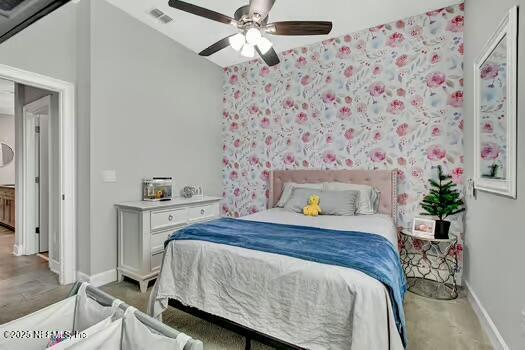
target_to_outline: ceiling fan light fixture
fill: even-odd
[[[242,49],[246,41],[244,35],[241,33],[239,33],[235,35],[230,37],[229,40],[230,45],[234,50],[239,51]]]
[[[248,58],[253,58],[255,55],[255,50],[254,45],[248,44],[248,43],[244,45],[241,51],[241,55]]]
[[[272,47],[273,45],[271,41],[264,37],[261,37],[261,38],[257,44],[257,45],[259,49],[262,54],[266,54]]]
[[[230,35],[214,43],[199,53],[200,56],[208,57],[230,46],[244,57],[253,58],[257,53],[268,66],[275,66],[281,61],[274,49],[271,41],[263,37],[266,34],[286,36],[298,36],[327,35],[332,31],[333,23],[328,21],[281,21],[268,23],[268,16],[276,0],[249,0],[249,4],[238,8],[232,17],[223,14],[182,0],[169,0],[169,7],[203,18],[235,27],[240,33]],[[0,0],[0,2],[15,2],[23,0]],[[154,16],[161,15],[157,12]]]
[[[249,29],[248,29],[246,33],[246,40],[248,44],[255,45],[258,43],[262,36],[262,35],[259,29],[253,27]]]

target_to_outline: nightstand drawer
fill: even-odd
[[[219,216],[219,204],[209,204],[211,205],[206,205],[188,208],[188,217],[190,222],[192,222],[209,219]]]
[[[176,231],[176,229],[171,229],[173,230],[158,232],[160,233],[155,233],[151,235],[151,253],[156,252],[164,249],[164,242],[167,240],[170,235]]]
[[[164,251],[161,251],[151,255],[151,271],[158,270],[160,269],[162,262],[162,260],[164,255]]]
[[[167,211],[156,211],[151,213],[151,230],[157,230],[166,228],[171,226],[184,225],[187,221],[187,211],[184,207],[184,209],[180,209]]]

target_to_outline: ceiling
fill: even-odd
[[[10,81],[0,79],[0,114],[7,115],[14,115],[14,107],[15,103],[14,92],[14,83]]]
[[[273,43],[277,52],[315,43],[330,37],[335,37],[350,33],[410,16],[421,14],[427,11],[463,2],[459,0],[327,0],[277,0],[269,16],[269,21],[304,20],[328,20],[334,23],[332,33],[328,36],[294,37],[268,36]],[[224,37],[236,32],[235,27],[204,19],[169,7],[168,0],[106,0],[110,3],[197,53]],[[247,4],[250,0],[185,0],[196,5],[216,11],[232,17],[236,9]],[[229,47],[207,58],[222,67],[233,65],[250,59],[243,58],[239,53]],[[170,24],[163,24],[148,13],[154,8],[159,9],[174,19]]]

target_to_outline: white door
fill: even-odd
[[[48,252],[50,249],[49,239],[50,213],[50,165],[49,158],[50,154],[49,139],[49,98],[44,98],[24,106],[23,120],[24,138],[24,183],[27,183],[27,191],[24,191],[24,213],[25,219],[23,224],[24,236],[26,240],[25,254],[29,255],[37,253]]]
[[[37,228],[37,232],[39,240],[39,252],[41,253],[48,252],[49,248],[49,194],[50,190],[49,177],[49,116],[46,114],[41,114],[38,116],[37,139],[37,147],[38,151],[34,153],[37,155],[38,173],[38,185],[37,199],[39,210],[37,214],[39,218]]]
[[[40,199],[40,188],[41,190],[40,181],[40,134],[39,127],[40,119],[38,115],[33,115],[35,127],[33,132],[34,142],[33,140],[34,148],[34,152],[33,156],[35,176],[35,215],[35,228],[36,242],[37,252],[40,252],[39,245],[40,247],[40,241],[39,237],[40,229],[40,222],[41,218],[40,213],[41,206]]]
[[[25,219],[23,223],[23,230],[25,249],[25,254],[29,255],[37,253],[39,249],[39,242],[36,231],[39,224],[39,196],[38,171],[39,167],[37,163],[38,162],[39,144],[35,130],[37,129],[37,116],[24,108],[23,119],[24,137],[24,146],[23,150],[24,154],[24,181],[27,185],[26,191],[24,191],[23,206],[24,215]]]

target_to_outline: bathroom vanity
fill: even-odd
[[[15,228],[15,185],[0,185],[0,225],[7,227],[14,230]]]

